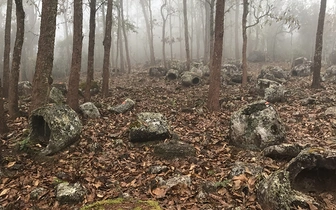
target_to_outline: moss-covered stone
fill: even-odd
[[[119,198],[115,199],[111,199],[99,201],[96,202],[82,207],[80,210],[124,210],[128,209],[137,210],[161,210],[161,208],[157,202],[156,201],[148,200],[147,201],[128,199]]]

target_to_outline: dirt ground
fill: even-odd
[[[287,164],[286,160],[276,161],[262,156],[260,152],[242,150],[228,145],[230,117],[232,113],[248,103],[262,99],[255,90],[255,82],[262,65],[251,65],[250,72],[254,78],[244,90],[238,85],[223,86],[221,90],[221,112],[211,113],[206,109],[206,104],[209,84],[206,77],[200,85],[192,87],[182,87],[178,81],[167,81],[162,78],[151,78],[145,71],[127,75],[116,75],[111,80],[111,97],[103,99],[98,95],[92,98],[103,116],[99,119],[83,119],[84,126],[79,142],[68,149],[54,156],[39,160],[19,147],[27,136],[28,121],[25,116],[9,122],[10,132],[2,136],[2,169],[0,175],[0,205],[9,209],[78,209],[86,204],[101,200],[120,197],[127,195],[136,199],[157,201],[162,209],[233,209],[238,206],[242,209],[261,209],[256,199],[255,188],[255,177],[248,174],[242,179],[229,179],[228,175],[236,161],[252,163],[262,166],[265,176]],[[329,107],[336,105],[336,88],[334,84],[323,83],[324,89],[315,90],[310,88],[312,77],[296,78],[291,77],[285,85],[288,95],[285,102],[272,104],[278,111],[287,131],[286,141],[290,143],[301,143],[336,150],[336,140],[335,133],[336,120],[324,115],[324,111]],[[154,156],[152,144],[133,144],[128,141],[128,127],[138,112],[161,112],[167,119],[173,132],[178,135],[181,141],[194,145],[197,151],[197,157],[175,160],[164,160]],[[62,181],[79,182],[87,189],[87,196],[82,203],[70,205],[61,205],[55,198],[55,188],[61,176]],[[165,180],[178,175],[189,175],[192,181],[190,186],[179,186],[159,195],[153,188],[156,177],[161,177]],[[115,114],[107,111],[108,105],[117,105],[127,98],[137,101],[135,107],[124,114]],[[208,183],[216,183],[216,188],[201,199],[198,195],[202,187]],[[162,165],[168,166],[168,171],[158,174],[148,173],[149,166]],[[36,199],[31,199],[30,192],[39,187],[43,187],[46,191]],[[316,99],[315,103],[308,105],[302,105],[301,100],[309,97]],[[20,105],[24,112],[30,104],[21,100]],[[328,202],[335,204],[335,198],[325,195]],[[284,68],[288,68],[289,64],[283,64]]]

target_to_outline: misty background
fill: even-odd
[[[320,0],[299,0],[295,1],[287,0],[253,0],[250,5],[251,9],[248,18],[248,25],[254,24],[257,16],[270,7],[272,15],[261,19],[260,23],[248,29],[248,54],[254,51],[265,52],[267,61],[274,62],[291,62],[293,58],[303,56],[311,59],[314,53],[315,38],[320,4]],[[139,0],[124,0],[123,4],[126,28],[132,69],[140,68],[150,60],[149,46],[144,15]],[[69,75],[72,49],[73,13],[73,0],[59,0],[57,22],[54,65],[53,73],[54,77],[61,78]],[[26,15],[25,22],[25,39],[22,53],[21,80],[32,80],[34,72],[38,43],[42,0],[28,0],[23,3]],[[209,24],[207,20],[207,6],[212,0],[188,0],[188,21],[190,50],[192,60],[207,62],[206,55],[206,37],[209,32]],[[185,60],[184,29],[182,6],[182,0],[167,0],[167,4],[162,10],[167,19],[165,30],[166,54],[167,60]],[[224,62],[241,59],[236,54],[235,39],[238,38],[240,57],[242,44],[241,29],[242,4],[236,9],[237,0],[226,0],[226,8],[224,30],[224,45],[223,54]],[[329,54],[336,49],[336,3],[328,0],[324,34],[323,61],[327,63]],[[97,0],[95,54],[95,72],[101,72],[103,60],[103,45],[106,9],[106,1]],[[162,28],[163,22],[161,12],[162,0],[150,0],[153,20],[153,36],[156,65],[162,65]],[[118,1],[114,1],[114,14],[112,31],[111,68],[120,68],[120,48],[118,40],[118,13],[116,7]],[[89,31],[89,0],[83,0],[83,19],[83,43],[82,72],[86,72],[87,64],[87,54]],[[1,20],[0,31],[0,46],[4,46],[4,37],[6,6],[6,1],[0,1],[0,16]],[[11,50],[13,50],[16,30],[15,5],[13,3],[13,10],[11,40]],[[3,58],[3,50],[0,50],[0,57]],[[3,67],[3,59],[0,59],[0,66]],[[238,37],[234,33],[238,27]],[[2,67],[0,73],[2,77]]]

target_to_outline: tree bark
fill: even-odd
[[[78,111],[79,111],[79,93],[78,95],[80,76],[81,65],[82,51],[82,44],[83,36],[82,32],[83,24],[83,11],[82,9],[83,5],[82,0],[75,0],[74,3],[74,13],[73,36],[73,49],[72,56],[71,69],[68,86],[67,103],[73,110]]]
[[[187,72],[189,69],[190,71],[190,63],[191,65],[190,57],[190,53],[189,38],[188,25],[187,8],[187,0],[183,0],[183,9],[184,23],[184,27],[185,43],[186,59]]]
[[[211,0],[210,3],[210,23],[209,21],[210,27],[210,38],[209,36],[210,40],[210,59],[212,58],[212,54],[214,51],[213,52],[214,42],[214,14],[215,0]]]
[[[110,57],[111,41],[112,21],[112,16],[113,0],[108,0],[108,5],[107,9],[106,20],[105,35],[103,43],[104,49],[103,71],[103,77],[102,92],[102,96],[105,97],[103,98],[108,97],[109,85],[109,81],[110,73],[109,69],[110,65]]]
[[[3,70],[3,95],[6,99],[8,96],[9,85],[10,65],[10,55],[11,35],[11,26],[12,12],[12,8],[13,0],[7,0],[6,20],[5,25],[5,34],[4,43],[5,43],[4,47],[4,51]]]
[[[120,0],[120,8],[122,23],[122,29],[124,38],[125,50],[127,66],[127,73],[130,74],[131,72],[131,62],[129,53],[128,40],[126,31],[126,27],[124,15],[124,11],[123,0]]]
[[[239,21],[238,23],[239,17],[240,1],[238,0],[236,0],[235,7],[236,5],[235,10],[236,8],[235,15],[235,57],[236,61],[239,61],[240,60],[239,39]]]
[[[148,41],[149,45],[150,53],[150,63],[151,65],[155,65],[155,57],[153,39],[153,22],[152,18],[151,3],[150,5],[151,0],[149,0],[149,1],[148,5],[145,1],[147,0],[140,0],[140,2],[142,9],[144,15],[147,32]],[[146,7],[147,4],[148,8],[149,14],[147,14]]]
[[[24,28],[25,14],[23,9],[22,0],[15,0],[16,8],[16,17],[17,27],[16,38],[13,53],[12,68],[11,66],[10,80],[9,89],[8,102],[9,114],[12,119],[14,119],[19,116],[18,99],[18,84],[20,72],[21,57],[22,53],[22,48],[24,40]]]
[[[91,83],[94,79],[94,56],[95,42],[96,16],[96,0],[91,0],[90,3],[90,10],[89,29],[89,37],[88,54],[87,73],[86,84],[84,97],[84,101],[87,102],[91,100],[91,95],[90,91],[91,87]]]
[[[47,103],[49,95],[50,89],[50,78],[53,66],[54,54],[55,31],[56,29],[57,0],[47,0],[42,2],[42,9],[40,29],[40,35],[38,45],[38,52],[37,54],[35,71],[33,81],[32,99],[31,110],[33,110]]]
[[[165,46],[166,42],[165,33],[166,24],[167,16],[164,15],[163,10],[166,6],[167,4],[167,0],[165,0],[163,4],[162,5],[160,10],[163,23],[162,28],[162,52],[163,64],[165,68],[167,68],[166,57]]]
[[[211,58],[211,63],[210,68],[211,66],[210,75],[210,81],[207,106],[210,111],[219,111],[220,109],[219,99],[220,93],[220,88],[221,84],[220,80],[221,76],[221,69],[222,55],[223,47],[224,25],[224,16],[225,0],[217,0],[216,5],[215,28],[215,40],[213,52],[213,56]]]
[[[4,109],[4,104],[3,91],[1,79],[0,77],[0,118],[3,120],[0,120],[0,134],[2,134],[8,131],[8,129],[6,121],[6,117]]]
[[[248,8],[249,4],[248,0],[243,0],[243,6],[242,25],[242,35],[243,39],[242,54],[242,85],[244,88],[247,84],[247,32],[246,34],[247,28],[247,22]]]
[[[321,0],[320,11],[318,21],[317,31],[316,35],[315,50],[313,66],[312,67],[313,73],[312,88],[320,88],[321,86],[320,81],[321,61],[322,56],[323,40],[324,21],[325,17],[326,7],[326,1],[328,0]]]

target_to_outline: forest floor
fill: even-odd
[[[102,117],[98,119],[83,119],[84,127],[78,144],[72,146],[67,150],[51,157],[42,160],[20,151],[19,145],[27,135],[28,122],[25,116],[9,122],[10,132],[2,136],[2,162],[3,168],[0,173],[0,206],[7,207],[2,209],[76,209],[93,202],[127,195],[136,199],[157,201],[162,209],[232,209],[261,209],[256,199],[254,177],[248,176],[229,180],[228,175],[236,161],[251,163],[263,166],[263,173],[267,175],[284,166],[287,162],[264,157],[260,152],[242,150],[228,145],[230,117],[232,113],[248,103],[263,99],[255,92],[255,81],[261,66],[253,65],[250,72],[255,76],[247,88],[242,89],[240,85],[221,87],[221,112],[211,113],[207,110],[206,105],[209,84],[206,79],[199,85],[192,87],[183,87],[176,81],[166,81],[162,78],[149,77],[147,72],[140,72],[129,75],[121,75],[111,78],[111,97],[103,99],[99,96],[93,97],[93,102],[99,107]],[[316,90],[310,88],[312,77],[296,78],[291,77],[285,85],[289,93],[286,102],[272,104],[278,111],[286,128],[286,142],[305,144],[336,150],[336,138],[333,130],[336,120],[325,116],[324,112],[328,107],[336,106],[336,86],[332,84],[323,84],[325,88]],[[153,144],[131,144],[128,139],[128,127],[139,112],[161,112],[167,119],[173,132],[179,136],[180,140],[195,146],[197,153],[196,157],[174,160],[164,160],[152,154]],[[55,198],[55,188],[59,174],[63,174],[63,181],[79,182],[88,190],[84,202],[74,205],[61,205]],[[190,186],[181,186],[160,194],[152,189],[156,177],[161,177],[165,180],[178,175],[188,175],[191,179]],[[121,104],[127,97],[136,101],[135,107],[124,114],[118,114],[107,112],[107,106]],[[217,183],[217,188],[204,199],[199,199],[198,194],[201,187],[208,182]],[[157,165],[167,166],[168,170],[159,174],[149,174],[149,167]],[[40,186],[47,190],[37,199],[30,198],[30,193]],[[317,99],[313,105],[303,106],[300,100],[310,97]],[[101,151],[93,151],[94,145],[102,145]],[[123,143],[119,145],[114,144],[120,138]],[[21,102],[22,107],[30,106],[24,102]],[[247,184],[249,188],[248,192],[243,189]]]

